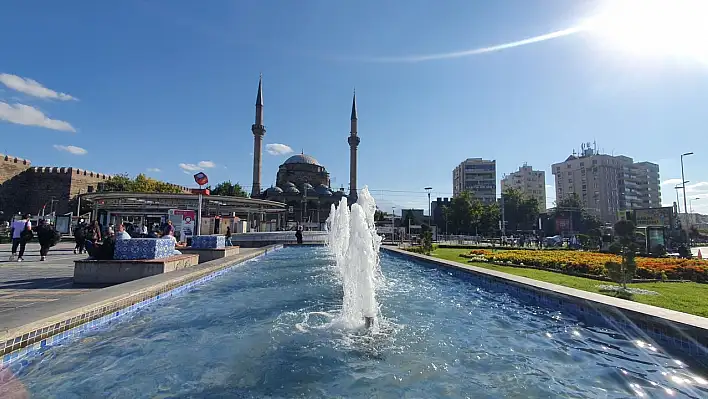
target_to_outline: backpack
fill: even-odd
[[[20,234],[20,239],[24,242],[28,242],[32,240],[34,236],[34,234],[31,229],[32,228],[28,229],[29,225],[29,221],[27,221],[24,226],[23,230]]]

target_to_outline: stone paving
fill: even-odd
[[[70,242],[62,242],[51,248],[46,261],[41,262],[39,254],[39,244],[35,241],[28,243],[23,262],[8,262],[11,252],[11,244],[0,244],[0,319],[4,313],[21,308],[41,303],[53,302],[59,299],[91,291],[91,289],[73,287],[73,260],[85,258],[87,254],[79,255],[73,254],[74,243]]]

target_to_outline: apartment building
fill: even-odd
[[[525,163],[516,171],[504,176],[501,181],[501,193],[510,188],[517,190],[527,197],[534,198],[538,201],[539,209],[539,213],[546,212],[546,198],[545,171],[533,170],[533,168]]]
[[[557,201],[573,193],[579,196],[583,208],[599,217],[604,222],[611,223],[615,222],[619,211],[643,208],[661,207],[661,198],[659,176],[659,166],[650,162],[641,162],[635,163],[632,158],[622,155],[616,156],[599,153],[589,142],[582,145],[580,154],[573,153],[564,162],[553,164],[552,169],[555,179]]]
[[[469,191],[474,197],[485,203],[492,203],[496,201],[496,160],[485,160],[481,158],[469,158],[457,166],[453,171],[453,195],[456,196],[465,191]]]

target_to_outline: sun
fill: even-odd
[[[708,0],[606,0],[595,15],[584,22],[582,28],[597,35],[609,44],[627,52],[643,56],[675,56],[683,58],[690,58],[708,64]]]

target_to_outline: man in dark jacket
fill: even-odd
[[[84,219],[80,219],[74,231],[75,243],[74,254],[78,253],[81,254],[84,252],[85,248],[86,235],[87,225]]]

